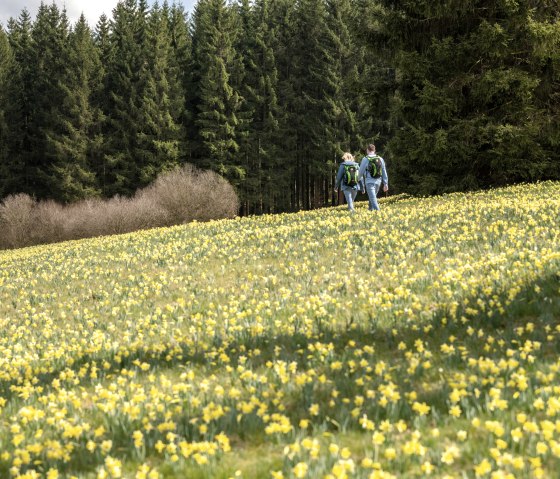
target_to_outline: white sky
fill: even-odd
[[[49,4],[54,2],[62,9],[65,5],[69,19],[73,23],[77,20],[83,11],[90,26],[94,27],[103,12],[109,17],[111,17],[112,10],[118,2],[118,0],[46,0],[43,2]],[[8,19],[11,17],[17,18],[25,6],[34,19],[41,1],[42,0],[0,0],[0,24],[6,26]],[[197,0],[176,0],[177,3],[182,3],[186,11],[191,13]],[[173,3],[172,0],[168,0],[169,5]],[[159,4],[163,3],[163,0],[159,0]],[[156,0],[150,0],[153,4]]]

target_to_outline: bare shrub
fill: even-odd
[[[37,202],[33,209],[33,227],[31,233],[31,240],[32,244],[36,244],[57,242],[65,240],[65,226],[67,219],[65,208],[61,205],[51,200]]]
[[[145,190],[166,213],[166,224],[169,225],[189,222],[194,220],[205,221],[213,219],[233,217],[237,214],[239,207],[239,201],[236,193],[232,186],[223,178],[214,172],[199,170],[191,165],[187,165],[182,168],[160,175],[152,185]]]
[[[91,198],[67,206],[65,207],[66,219],[64,227],[64,233],[65,239],[78,239],[102,235],[106,228],[99,223],[106,220],[105,210],[105,205],[106,201],[98,198]]]
[[[134,213],[135,204],[133,199],[131,199],[119,196],[115,196],[106,202],[105,218],[103,222],[106,232],[105,234],[120,234],[129,232],[140,229],[136,223],[137,217]]]
[[[66,238],[71,239],[77,239],[112,234],[119,234],[133,231],[140,229],[151,227],[148,219],[142,217],[142,211],[137,211],[137,207],[146,210],[141,203],[129,198],[117,196],[107,200],[96,198],[83,201],[67,207],[68,216],[66,226]]]
[[[20,193],[21,194],[11,195],[5,198],[0,205],[0,226],[1,230],[0,243],[3,247],[13,248],[32,244],[31,234],[33,226],[33,211],[35,204],[35,200],[26,194]]]
[[[130,215],[135,226],[135,229],[143,229],[153,227],[159,227],[167,225],[167,213],[146,189],[142,189],[134,197],[132,201],[134,206],[130,211]]]
[[[212,172],[206,172],[209,177],[208,179],[210,188],[208,194],[207,206],[204,212],[205,216],[204,220],[210,220],[224,218],[234,218],[239,212],[240,205],[239,198],[235,190],[229,182],[217,174]]]
[[[131,198],[116,196],[108,200],[94,198],[63,206],[53,201],[36,202],[26,194],[11,195],[0,204],[0,248],[15,248],[35,244],[47,243],[113,234],[125,233],[153,227],[168,226],[189,222],[194,220],[201,221],[232,217],[236,215],[239,209],[239,201],[235,190],[224,178],[213,172],[200,170],[188,164],[159,176],[153,184],[139,191]]]

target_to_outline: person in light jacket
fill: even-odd
[[[340,166],[336,177],[335,186],[335,192],[337,192],[340,187],[344,195],[350,212],[354,212],[354,201],[359,189],[363,189],[362,182],[360,181],[359,170],[359,166],[352,154],[347,152],[342,157],[343,161]]]
[[[388,191],[388,176],[386,170],[384,159],[376,154],[376,148],[374,144],[370,144],[367,148],[367,153],[360,163],[359,173],[359,177],[364,181],[369,200],[369,210],[379,210],[377,195],[382,185],[384,193]]]

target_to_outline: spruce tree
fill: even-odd
[[[189,32],[189,23],[183,8],[181,5],[174,4],[170,7],[164,2],[163,13],[167,19],[169,36],[171,48],[167,68],[167,76],[169,84],[170,111],[179,129],[178,133],[179,143],[179,161],[183,163],[188,160],[188,140],[186,130],[188,119],[187,102],[188,73],[192,44]]]
[[[350,0],[349,24],[353,27],[351,31],[352,45],[346,68],[345,89],[349,94],[352,111],[355,117],[355,135],[352,144],[357,140],[360,144],[362,155],[366,145],[374,141],[382,148],[386,145],[391,129],[391,102],[395,89],[395,69],[393,61],[393,48],[391,43],[384,39],[376,43],[374,39],[379,30],[380,7],[377,1],[363,0]]]
[[[188,30],[190,42],[190,52],[184,77],[185,109],[185,113],[183,123],[187,140],[186,147],[186,160],[191,163],[196,164],[202,153],[203,144],[199,133],[199,126],[197,121],[201,95],[200,84],[201,75],[202,71],[201,66],[201,61],[203,50],[197,46],[202,41],[201,24],[204,7],[201,7],[201,2],[197,2],[195,6],[188,25]]]
[[[152,9],[148,18],[146,45],[143,55],[145,62],[141,69],[139,79],[139,90],[142,94],[139,105],[139,119],[142,127],[138,133],[138,145],[136,154],[139,165],[139,185],[144,186],[154,180],[160,172],[167,170],[178,164],[179,160],[179,133],[177,104],[172,104],[171,94],[179,91],[177,87],[171,88],[169,78],[170,74],[169,63],[171,56],[171,40],[168,27],[168,20],[166,8],[162,10],[156,3]]]
[[[398,88],[394,103],[393,116],[396,128],[390,144],[391,154],[398,158],[395,170],[401,187],[409,191],[426,194],[444,191],[467,190],[539,178],[548,161],[540,137],[540,124],[535,119],[543,117],[543,112],[536,98],[542,74],[541,59],[536,59],[532,47],[534,37],[530,29],[536,17],[545,24],[557,20],[558,13],[536,1],[509,2],[493,1],[484,3],[484,9],[477,3],[441,0],[427,3],[396,4],[388,1],[380,2],[385,8],[380,19],[379,31],[381,38],[395,47],[395,64],[398,70]]]
[[[560,151],[558,147],[560,143],[560,50],[558,42],[560,25],[560,9],[547,8],[546,3],[532,3],[533,9],[528,16],[527,31],[528,39],[527,43],[531,45],[531,55],[533,66],[538,73],[539,83],[534,93],[535,105],[540,113],[532,118],[532,129],[537,132],[536,139],[541,148],[537,169],[533,170],[532,178],[560,180]]]
[[[102,14],[97,22],[94,34],[94,43],[98,51],[98,55],[101,61],[102,66],[106,65],[110,62],[112,55],[112,46],[110,38],[111,28],[110,22],[108,18],[105,14]]]
[[[352,0],[327,0],[327,19],[328,29],[325,33],[323,49],[326,60],[325,72],[323,76],[326,91],[328,91],[324,113],[325,119],[325,141],[329,154],[328,159],[331,175],[323,180],[320,202],[326,203],[330,195],[332,203],[336,201],[333,187],[341,156],[345,152],[360,152],[365,141],[364,136],[370,134],[370,123],[365,119],[378,113],[368,110],[368,115],[364,114],[365,106],[363,99],[359,99],[359,89],[362,81],[373,81],[372,77],[366,77],[365,73],[367,66],[360,52],[356,36],[352,31],[352,27],[356,28]]]
[[[0,25],[0,178],[6,179],[11,173],[9,150],[9,132],[8,128],[7,115],[9,108],[9,83],[10,75],[13,71],[14,61],[7,34]],[[5,180],[0,183],[0,198],[4,197],[6,190],[6,185]]]
[[[102,14],[96,25],[93,37],[96,51],[95,55],[99,58],[98,82],[93,86],[91,94],[91,106],[94,113],[91,135],[91,166],[96,175],[98,187],[102,196],[107,196],[108,167],[106,158],[109,153],[108,144],[113,133],[106,115],[110,110],[111,105],[107,69],[113,61],[113,43],[111,39],[110,22],[106,15]]]
[[[333,37],[329,27],[326,6],[324,0],[297,0],[296,33],[293,39],[292,48],[294,59],[294,70],[292,74],[293,93],[291,100],[291,122],[297,130],[296,160],[297,164],[295,181],[296,189],[297,207],[307,209],[320,203],[317,193],[323,180],[330,177],[332,173],[332,167],[330,163],[334,153],[329,146],[328,126],[332,122],[331,113],[337,92],[334,68],[334,57],[328,46],[328,39]],[[306,46],[298,49],[297,44]]]
[[[250,76],[255,67],[250,53],[254,50],[255,31],[253,10],[249,0],[240,0],[238,4],[234,4],[233,10],[235,23],[235,28],[238,32],[234,45],[235,57],[230,70],[230,80],[232,88],[239,93],[240,97],[239,107],[236,115],[237,119],[236,136],[235,140],[239,147],[237,155],[242,166],[243,174],[239,189],[241,196],[241,207],[242,213],[248,212],[253,208],[253,204],[258,202],[258,186],[260,172],[255,162],[257,155],[257,144],[252,141],[251,132],[253,128],[254,105],[251,99],[254,93]]]
[[[59,107],[64,104],[67,98],[67,91],[59,77],[66,68],[69,26],[65,11],[61,12],[55,4],[47,5],[41,4],[31,32],[33,42],[32,61],[32,76],[30,97],[33,113],[30,119],[29,143],[30,147],[30,154],[27,166],[27,174],[30,191],[39,198],[46,198],[53,197],[52,186],[52,168],[56,157],[56,153],[49,142],[49,136],[57,134]]]
[[[134,192],[139,180],[139,171],[136,154],[138,147],[138,132],[142,127],[139,121],[139,113],[141,93],[139,89],[140,85],[140,72],[145,66],[143,57],[145,20],[141,16],[136,0],[126,0],[118,3],[114,10],[111,25],[111,54],[106,71],[106,89],[109,100],[105,114],[107,123],[106,130],[112,133],[107,137],[105,159],[106,181],[104,193],[109,196],[116,194],[130,195]]]
[[[196,9],[193,40],[194,56],[199,83],[197,92],[196,105],[198,110],[195,122],[199,139],[200,149],[197,153],[198,164],[205,168],[212,168],[224,175],[237,186],[244,175],[244,171],[237,156],[239,146],[236,140],[236,130],[238,126],[237,114],[239,110],[241,99],[239,92],[232,87],[230,76],[236,57],[234,46],[236,34],[232,13],[226,6],[225,0],[201,0]]]
[[[92,153],[95,148],[96,139],[94,133],[98,129],[96,123],[100,117],[91,103],[92,96],[100,84],[100,63],[93,42],[91,30],[82,14],[66,42],[67,48],[63,50],[64,58],[64,70],[58,71],[58,83],[63,95],[62,103],[53,106],[51,123],[47,136],[45,155],[51,165],[49,172],[49,184],[52,197],[67,202],[71,202],[97,195],[96,177],[92,167]]]
[[[257,0],[251,10],[247,2],[243,2],[241,12],[243,28],[239,50],[244,52],[245,72],[242,94],[247,103],[247,110],[251,112],[252,118],[245,145],[248,159],[248,173],[244,185],[246,197],[247,212],[252,213],[272,212],[277,208],[278,198],[285,197],[285,193],[288,188],[288,183],[279,154],[281,139],[279,135],[279,109],[277,96],[278,74],[273,46],[275,34],[271,17],[270,0]]]
[[[294,52],[299,51],[302,44],[296,32],[296,22],[297,14],[295,6],[295,0],[276,0],[269,3],[270,19],[270,33],[271,49],[274,53],[277,74],[276,95],[278,106],[278,119],[277,141],[274,142],[277,167],[273,167],[273,177],[272,186],[278,186],[269,189],[266,193],[272,196],[276,210],[283,211],[298,209],[301,205],[298,200],[300,187],[299,177],[296,173],[300,162],[297,158],[298,152],[298,127],[293,121],[294,110],[293,102],[297,94],[293,78],[298,76],[300,67],[298,59]]]
[[[14,61],[11,65],[6,94],[9,100],[6,105],[6,118],[9,118],[7,138],[9,157],[5,165],[6,173],[2,180],[2,187],[4,194],[22,192],[34,194],[33,185],[31,181],[31,164],[33,131],[32,126],[35,107],[32,95],[35,70],[33,41],[31,35],[32,25],[31,16],[25,8],[16,20],[10,19],[8,23],[8,37]]]

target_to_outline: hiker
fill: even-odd
[[[377,195],[382,184],[383,186],[383,191],[388,192],[388,178],[383,158],[377,155],[376,154],[376,148],[374,144],[370,144],[367,148],[366,156],[362,159],[359,170],[359,176],[365,184],[365,188],[367,192],[369,200],[369,210],[379,210]]]
[[[351,153],[347,152],[342,157],[343,162],[341,164],[338,171],[335,183],[335,192],[338,192],[339,187],[340,187],[345,197],[350,212],[354,212],[354,201],[359,189],[363,189],[363,184],[359,178],[359,166]]]

